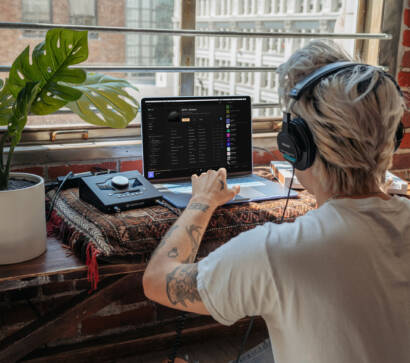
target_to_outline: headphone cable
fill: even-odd
[[[249,336],[254,323],[255,317],[252,317],[249,323],[249,325],[244,337],[237,356],[235,363],[239,363],[239,360],[242,353],[247,340]],[[293,164],[292,176],[289,187],[288,192],[286,199],[286,203],[280,220],[280,224],[283,223],[285,214],[288,204],[290,197],[290,193],[295,173],[295,167]]]

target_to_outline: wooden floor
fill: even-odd
[[[191,344],[187,346],[182,345],[178,352],[179,352],[178,357],[184,358],[190,363],[227,363],[231,360],[236,359],[243,337],[244,336],[226,336],[228,337],[214,339],[210,339],[201,343]],[[158,363],[165,362],[170,351],[160,351],[137,356],[128,357],[113,361],[112,363]],[[245,351],[249,350],[263,341],[268,337],[267,331],[257,331],[251,333],[245,346]],[[273,357],[271,362],[263,362],[265,363],[269,363],[273,362]]]

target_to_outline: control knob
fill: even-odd
[[[128,187],[129,185],[129,180],[127,177],[121,176],[116,176],[112,178],[111,182],[114,187],[119,189],[123,189]]]

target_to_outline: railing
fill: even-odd
[[[371,40],[381,40],[392,39],[391,35],[384,33],[309,33],[287,32],[251,32],[229,31],[215,31],[184,29],[163,29],[96,26],[88,26],[65,24],[53,24],[13,22],[0,22],[0,29],[25,29],[46,30],[54,28],[64,28],[97,32],[114,32],[180,36],[181,45],[180,50],[181,66],[146,66],[130,65],[108,66],[94,66],[72,67],[94,72],[139,72],[143,73],[166,72],[181,73],[180,91],[181,95],[192,95],[194,87],[194,73],[199,72],[270,72],[275,71],[277,67],[244,67],[226,66],[208,67],[188,66],[186,59],[195,59],[195,48],[192,41],[196,36],[207,37],[233,37],[266,38],[319,38],[342,39]],[[26,141],[38,143],[56,140],[56,128],[34,127],[26,131],[23,137]],[[121,131],[116,132],[97,127],[90,126],[88,135],[90,139],[104,137],[125,137]],[[258,118],[254,124],[254,132],[262,132],[273,131],[275,120],[271,118]],[[188,21],[182,21],[182,27],[186,24],[195,24],[195,11],[191,11],[194,0],[190,5],[182,1],[182,18]],[[130,127],[126,133],[127,137],[140,136],[140,128],[138,124]],[[279,107],[279,103],[256,103],[252,105],[253,109],[272,107]],[[84,134],[84,130],[78,130],[69,125],[58,129],[67,130],[66,134]],[[0,72],[8,72],[12,66],[9,65],[0,65]],[[61,110],[56,114],[67,114],[72,112],[68,110]],[[191,41],[191,46],[187,46],[186,40]]]

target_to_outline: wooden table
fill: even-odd
[[[101,265],[99,271],[102,278],[97,291],[80,293],[71,300],[52,313],[42,317],[1,341],[0,346],[0,362],[15,362],[52,338],[56,338],[64,331],[66,327],[82,320],[96,312],[116,299],[120,294],[122,288],[132,280],[136,280],[137,272],[143,272],[146,264],[117,264],[115,265]],[[87,266],[68,250],[64,248],[60,241],[50,237],[47,242],[47,251],[39,257],[27,262],[9,265],[0,266],[0,292],[18,288],[20,284],[25,284],[32,279],[41,276],[48,276],[63,275],[65,279],[87,277]]]

